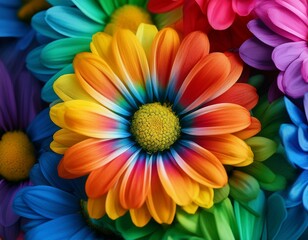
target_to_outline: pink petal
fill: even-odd
[[[210,24],[214,29],[219,30],[223,30],[231,26],[235,18],[235,13],[232,8],[232,2],[228,0],[229,1],[219,0],[210,0],[208,6],[207,10],[208,18]]]
[[[246,16],[251,12],[254,7],[256,3],[256,0],[232,0],[232,7],[234,11],[235,12],[239,15],[242,16]]]

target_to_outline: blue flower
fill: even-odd
[[[14,200],[13,206],[16,213],[26,218],[28,221],[24,226],[25,238],[33,240],[50,239],[104,239],[109,236],[109,239],[118,239],[117,235],[113,234],[113,229],[106,219],[101,219],[99,224],[100,230],[96,229],[97,224],[95,220],[88,217],[87,210],[85,206],[86,200],[86,196],[84,190],[85,179],[81,178],[70,180],[59,178],[57,172],[57,166],[62,156],[51,152],[46,152],[42,154],[38,164],[33,167],[30,178],[35,186],[26,187],[18,192]]]

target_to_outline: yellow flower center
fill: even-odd
[[[34,164],[36,159],[35,154],[35,150],[33,145],[26,134],[20,131],[16,131],[12,132],[7,132],[3,135],[0,141],[0,175],[9,181],[20,181],[28,178],[30,170]]]
[[[112,35],[119,29],[123,28],[128,29],[134,32],[134,34],[137,30],[138,26],[142,23],[152,24],[151,15],[144,9],[140,7],[132,5],[125,5],[120,8],[116,9],[112,14],[109,22],[106,26],[104,30],[108,34]]]
[[[18,12],[18,16],[20,20],[26,21],[30,21],[33,15],[40,11],[47,9],[51,6],[46,0],[22,0],[22,5]]]
[[[153,153],[164,150],[169,149],[172,144],[179,138],[181,129],[179,119],[172,110],[170,106],[165,105],[161,105],[159,102],[154,103],[146,104],[140,107],[138,111],[135,112],[132,119],[131,127],[131,131],[137,143],[145,150],[150,153]]]

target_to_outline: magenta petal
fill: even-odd
[[[302,59],[299,58],[291,63],[287,68],[283,76],[282,83],[283,81],[284,91],[285,93],[293,98],[299,98],[303,96],[307,91],[308,93],[308,83],[305,82],[301,74]]]
[[[290,11],[291,10],[285,8],[278,5],[274,8],[270,9],[268,9],[268,15],[270,19],[275,26],[279,28],[279,32],[275,31],[285,37],[294,41],[297,41],[306,40],[308,35],[308,28],[306,24],[296,15]]]
[[[254,7],[256,3],[256,0],[232,0],[232,7],[234,11],[235,12],[239,15],[242,16],[246,16],[251,12]]]
[[[277,68],[282,71],[285,71],[288,66],[301,55],[301,53],[307,49],[307,43],[303,41],[299,41],[301,42],[290,42],[282,44],[278,46],[274,49],[272,54],[272,58]]]
[[[232,8],[232,4],[231,1],[214,0],[210,1],[209,0],[207,11],[208,20],[210,24],[214,29],[218,30],[222,30],[226,29],[231,26],[235,18],[235,14]]]
[[[277,34],[268,28],[263,22],[258,19],[253,19],[255,20],[251,20],[247,25],[248,29],[261,41],[266,44],[273,47],[279,46],[281,44],[288,42],[289,40]]]
[[[273,48],[263,43],[256,38],[251,38],[243,43],[240,48],[239,51],[240,56],[243,60],[243,61],[249,65],[258,69],[265,70],[275,70],[276,68],[271,58],[271,53],[272,55]]]

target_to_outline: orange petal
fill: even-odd
[[[235,83],[233,86],[221,95],[206,104],[207,105],[211,105],[219,103],[232,103],[240,105],[244,107],[248,110],[250,110],[257,104],[259,97],[256,91],[256,88],[251,85],[244,83]]]
[[[256,135],[257,134],[261,131],[261,124],[259,120],[257,118],[251,117],[251,124],[246,128],[238,132],[232,134],[244,140]]]
[[[130,148],[132,144],[128,144],[128,142],[124,140],[110,140],[88,139],[76,144],[70,148],[66,151],[63,158],[60,163],[59,168],[63,168],[67,171],[78,176],[82,176],[87,174],[94,170],[99,168],[105,165],[121,154],[128,154]]]
[[[100,105],[95,103],[82,100],[72,100],[65,102],[59,103],[51,107],[50,112],[50,117],[53,122],[60,127],[70,130],[79,134],[91,137],[98,138],[118,138],[131,136],[128,130],[129,121],[104,107]]]
[[[68,130],[66,129],[59,129],[53,136],[54,139],[52,143],[51,141],[50,147],[53,151],[60,154],[64,154],[67,149],[72,146],[88,138],[88,137],[76,133]]]
[[[182,140],[176,145],[170,149],[172,155],[175,160],[180,168],[188,175],[193,179],[201,184],[206,186],[215,188],[219,188],[223,186],[227,183],[227,175],[225,170],[221,162],[209,151],[203,148],[195,143],[190,141],[186,141]]]
[[[152,171],[151,185],[149,193],[146,202],[149,211],[151,215],[155,220],[157,222],[160,224],[164,223],[169,224],[171,224],[174,218],[176,210],[176,205],[174,201],[168,195],[165,191],[160,181],[156,167],[153,166]]]
[[[249,111],[243,107],[239,105],[231,103],[221,103],[213,105],[204,107],[193,112],[189,114],[182,118],[183,125],[182,132],[188,134],[198,136],[218,135],[223,134],[237,132],[246,128],[251,124],[251,119]]]
[[[149,155],[145,155],[140,153],[138,157],[134,159],[134,160],[126,170],[121,183],[119,196],[121,205],[125,208],[130,209],[135,209],[139,208],[143,205],[145,201],[150,188],[152,161]]]
[[[182,41],[175,58],[171,73],[170,81],[168,87],[168,92],[170,95],[170,99],[174,99],[175,94],[180,88],[184,80],[194,66],[204,57],[209,54],[209,41],[207,36],[203,33],[197,31],[189,34]]]
[[[222,164],[231,165],[238,164],[244,162],[248,163],[248,162],[252,163],[253,159],[253,153],[250,147],[244,141],[237,137],[231,134],[223,134],[225,135],[220,135],[204,137],[196,138],[194,141],[204,148],[208,150],[216,156],[220,160]]]
[[[234,84],[233,79],[229,79],[228,76],[231,70],[231,65],[229,59],[222,53],[210,53],[193,66],[190,70],[177,93],[176,99],[174,100],[174,104],[180,104],[181,110],[180,115],[188,112],[220,95],[224,92]]]
[[[149,87],[145,87],[150,83],[149,79],[150,75],[147,59],[145,52],[137,38],[131,31],[126,29],[123,29],[116,32],[112,40],[112,46],[111,44],[114,60],[114,62],[120,78],[130,90],[133,96],[135,96],[141,103],[145,103],[146,97],[146,92],[150,97],[151,93],[146,90],[151,90],[151,86]]]
[[[88,199],[87,208],[88,213],[91,218],[98,219],[104,216],[105,212],[105,209],[106,195],[103,196],[99,198],[90,198]]]
[[[108,154],[101,159],[101,163],[97,163],[103,165],[99,168],[92,171],[88,176],[85,188],[88,196],[93,197],[98,197],[106,193],[116,184],[118,180],[124,173],[132,162],[136,160],[138,156],[139,152],[136,148],[133,147],[129,149],[127,148],[120,149],[117,154],[116,152]]]
[[[164,154],[163,156],[159,155],[157,158],[157,164],[158,174],[161,182],[164,188],[167,193],[173,200],[177,204],[181,206],[188,205],[198,196],[199,192],[199,184],[190,178],[177,164],[173,158],[171,154]]]
[[[82,53],[77,55],[74,59],[74,65],[75,73],[80,84],[85,91],[104,106],[118,113],[125,115],[130,115],[131,106],[129,103],[134,103],[134,99],[126,88],[122,81],[117,77],[109,65],[97,55],[90,53]]]
[[[107,195],[106,202],[106,212],[109,218],[110,218],[113,220],[114,220],[124,215],[127,211],[127,209],[124,209],[121,205],[119,199],[119,194],[120,184],[116,184],[113,188],[109,190]],[[119,181],[121,182],[122,177]]]
[[[150,63],[149,61],[154,93],[158,99],[165,96],[163,94],[166,88],[169,81],[172,66],[177,52],[180,44],[180,40],[178,35],[176,31],[170,28],[165,28],[159,32],[156,36],[152,45],[151,53],[150,58]]]
[[[150,220],[151,219],[151,215],[148,210],[147,205],[144,203],[140,208],[134,209],[130,209],[130,215],[133,223],[138,227],[142,227],[146,225]]]

